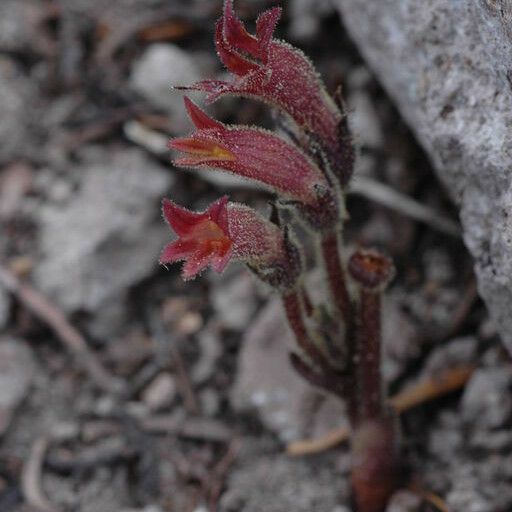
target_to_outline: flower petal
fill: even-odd
[[[162,203],[163,209],[163,215],[166,221],[178,236],[182,236],[189,232],[192,227],[199,221],[208,217],[203,213],[196,213],[180,206],[168,199],[164,199]]]
[[[228,196],[223,196],[211,205],[208,210],[211,220],[217,224],[226,233],[228,233],[227,210]]]
[[[211,162],[217,162],[232,161],[236,159],[235,155],[220,142],[212,139],[205,138],[201,138],[197,136],[192,136],[188,137],[178,138],[172,139],[169,143],[169,147],[188,154],[189,158],[184,158],[176,162],[177,164],[188,165],[200,165]],[[210,130],[204,130],[205,134]]]
[[[224,38],[222,22],[220,21],[216,23],[215,38],[215,43],[217,52],[222,62],[228,70],[237,75],[242,76],[258,68],[259,65],[248,60],[232,49],[226,42]]]
[[[182,275],[184,280],[189,280],[195,277],[199,273],[207,267],[210,261],[211,255],[207,250],[201,250],[194,253],[188,257],[185,263],[182,268]]]
[[[189,98],[185,95],[184,100],[185,106],[189,116],[195,127],[199,129],[218,128],[224,127],[223,123],[220,122],[214,119],[209,116],[201,109]]]
[[[195,167],[215,167],[259,182],[280,193],[284,198],[308,204],[316,203],[317,196],[316,187],[329,187],[325,176],[315,163],[303,152],[283,138],[262,129],[231,126],[227,126],[222,129],[199,130],[186,139],[174,139],[170,146],[187,154],[177,160],[174,164]]]
[[[225,39],[229,46],[245,52],[255,58],[261,58],[260,51],[260,47],[257,38],[248,33],[243,23],[234,12],[233,5],[233,0],[225,0],[224,5],[224,13],[221,20],[223,23],[223,34]]]
[[[256,24],[256,36],[258,40],[262,54],[260,57],[264,64],[267,60],[268,50],[272,37],[282,13],[282,9],[280,7],[276,7],[263,12],[258,18]]]
[[[159,260],[161,264],[173,263],[185,259],[191,253],[197,244],[193,241],[189,240],[185,241],[179,239],[172,242],[166,246],[162,252]]]

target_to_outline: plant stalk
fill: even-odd
[[[347,289],[345,271],[341,260],[339,246],[339,235],[337,230],[332,230],[322,235],[321,246],[322,255],[324,262],[331,294],[336,306],[344,321],[346,326],[351,322],[353,309],[351,299]]]
[[[293,289],[287,291],[282,294],[282,300],[288,322],[295,336],[298,345],[309,359],[314,363],[323,368],[327,368],[329,365],[325,356],[313,341],[308,331],[304,318],[305,313],[301,298],[297,290]]]

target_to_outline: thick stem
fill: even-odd
[[[355,359],[357,363],[357,390],[359,397],[359,421],[378,418],[384,414],[384,397],[382,392],[381,373],[380,369],[381,359],[381,296],[380,292],[367,291],[362,288],[357,318]]]
[[[384,512],[391,496],[400,485],[401,471],[398,449],[396,425],[393,417],[383,417],[366,421],[356,426],[351,437],[351,482],[355,507],[356,512]]]
[[[341,261],[338,243],[338,234],[335,229],[323,235],[321,243],[322,254],[328,279],[330,291],[336,306],[338,310],[341,314],[346,325],[351,322],[352,316],[352,302],[346,284],[345,270]]]
[[[297,290],[293,289],[283,293],[282,298],[284,307],[289,324],[295,336],[297,343],[304,353],[308,357],[316,364],[323,368],[330,367],[324,355],[316,344],[312,340],[307,329],[304,319],[305,311],[301,299]]]

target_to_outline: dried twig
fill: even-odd
[[[381,205],[391,209],[420,222],[422,222],[439,231],[457,238],[461,238],[461,229],[459,225],[450,219],[437,213],[434,209],[430,208],[399,192],[388,186],[369,178],[359,176],[351,182],[350,192],[361,195]]]
[[[50,502],[42,490],[42,468],[45,456],[49,443],[48,437],[43,436],[35,440],[32,446],[29,457],[23,468],[21,479],[21,485],[24,497],[28,504],[35,508],[39,512],[59,512],[59,508]]]
[[[161,433],[175,435],[186,438],[212,442],[227,442],[232,436],[232,431],[228,426],[221,422],[213,419],[197,417],[191,417],[184,419],[177,418],[171,415],[156,415],[145,418],[141,420],[141,426],[144,431],[151,433]]]
[[[237,454],[240,448],[240,442],[237,438],[231,441],[225,454],[216,465],[213,470],[207,483],[208,487],[209,506],[210,512],[216,512],[219,498],[227,475],[230,468],[236,459]]]
[[[388,400],[389,402],[398,413],[404,412],[424,403],[440,397],[462,388],[466,383],[474,371],[474,366],[468,365],[452,368],[428,377],[409,387]]]
[[[29,310],[38,318],[52,329],[63,343],[84,367],[94,383],[106,391],[118,394],[124,392],[125,386],[123,382],[113,376],[104,368],[95,355],[89,348],[84,338],[68,321],[63,313],[42,294],[31,286],[22,282],[4,265],[0,264],[0,285],[7,289],[11,293]]]
[[[316,439],[306,440],[290,443],[287,447],[287,454],[293,456],[300,456],[319,453],[339,445],[348,440],[350,436],[349,425],[344,425],[328,432],[324,437]]]

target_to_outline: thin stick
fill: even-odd
[[[229,471],[229,470],[235,461],[241,446],[239,439],[233,439],[229,445],[227,451],[214,468],[210,476],[208,493],[209,497],[209,508],[210,512],[216,512],[219,498],[227,476]]]
[[[29,285],[20,281],[9,269],[0,263],[0,284],[16,297],[20,302],[38,318],[53,330],[65,346],[85,368],[93,382],[106,391],[117,394],[125,391],[124,383],[110,374],[102,365],[88,346],[83,336],[69,323],[64,314],[41,293]]]
[[[36,439],[31,448],[29,458],[23,467],[21,479],[21,485],[24,497],[27,503],[39,511],[44,512],[59,512],[58,507],[51,503],[44,494],[41,483],[42,479],[42,469],[45,456],[49,444],[49,440],[45,435]]]
[[[358,176],[350,185],[349,192],[361,195],[379,204],[417,221],[424,223],[437,230],[446,234],[460,239],[463,235],[460,227],[457,223],[446,217],[441,215],[434,210],[416,201],[410,197],[400,193],[388,186],[371,179]]]

